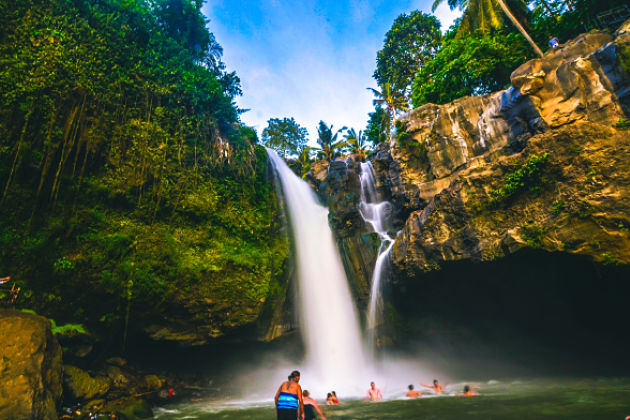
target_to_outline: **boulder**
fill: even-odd
[[[56,419],[62,392],[62,376],[61,347],[52,333],[50,321],[43,317],[28,313],[9,310],[0,310],[0,418],[4,420],[41,420]]]
[[[123,398],[109,402],[101,409],[105,412],[110,413],[115,413],[120,418],[127,420],[132,420],[146,418],[153,418],[153,413],[151,407],[145,399],[130,397],[128,398]]]
[[[64,368],[64,383],[69,394],[68,397],[78,401],[87,401],[103,396],[109,391],[111,384],[109,379],[105,377],[93,377],[87,372],[77,367],[69,365],[65,365]]]

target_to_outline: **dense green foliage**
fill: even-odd
[[[194,301],[213,302],[227,325],[238,325],[241,312],[265,300],[273,277],[277,275],[288,252],[286,238],[277,236],[273,220],[274,194],[267,179],[265,150],[255,147],[256,133],[240,124],[232,96],[241,92],[236,74],[226,73],[220,59],[221,50],[206,26],[199,0],[98,0],[31,0],[16,2],[1,0],[0,7],[0,177],[3,181],[0,226],[0,270],[11,275],[22,287],[19,304],[59,320],[84,324],[91,331],[119,338],[126,318],[133,324],[162,318],[161,313],[169,306],[176,313],[194,308]],[[201,320],[213,312],[196,311]]]
[[[302,127],[292,118],[272,118],[268,120],[268,126],[263,130],[261,140],[264,145],[275,150],[284,158],[294,155],[299,155],[306,144],[308,140],[308,132],[306,128]]]
[[[544,182],[542,171],[548,160],[549,154],[545,153],[539,156],[533,154],[526,163],[509,173],[504,177],[503,184],[497,188],[490,191],[491,198],[489,203],[489,207],[495,207],[504,204],[508,202],[522,192],[525,191],[536,193],[540,191]]]
[[[628,4],[627,0],[573,0],[569,2],[562,0],[534,0],[531,4],[533,8],[529,21],[532,29],[530,34],[540,46],[547,48],[548,37],[551,35],[555,36],[563,43],[586,31],[597,28],[601,29],[597,20],[597,14]]]
[[[398,146],[409,156],[413,158],[417,161],[426,165],[430,163],[428,155],[428,151],[425,140],[419,141],[414,140],[411,134],[407,132],[407,123],[398,119],[395,124],[396,132],[396,141]]]
[[[435,54],[440,44],[441,37],[440,24],[436,17],[416,10],[408,14],[402,14],[397,17],[390,30],[386,33],[383,48],[377,52],[377,65],[373,76],[380,87],[389,82],[398,90],[409,92],[416,74]]]
[[[390,125],[390,117],[383,107],[377,105],[374,112],[368,113],[369,119],[366,128],[364,131],[366,138],[375,145],[387,141],[388,135],[388,128]]]
[[[532,51],[520,34],[497,32],[485,35],[478,31],[466,37],[454,37],[452,33],[446,40],[433,60],[429,61],[419,72],[414,82],[412,98],[415,107],[428,103],[444,104],[460,97],[488,93],[502,89],[509,85],[510,75],[513,70],[532,56]]]

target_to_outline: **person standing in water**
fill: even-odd
[[[314,399],[310,398],[310,394],[308,390],[303,391],[304,415],[303,420],[316,420],[316,412],[320,416],[321,420],[326,420],[326,419],[319,407],[317,403]]]
[[[414,391],[414,387],[411,383],[408,387],[409,391],[407,392],[406,397],[411,398],[421,397],[422,395],[419,391],[415,390]]]
[[[339,400],[338,399],[335,391],[334,390],[331,392],[332,396],[332,400],[334,405],[335,405],[339,404]]]
[[[436,394],[440,394],[444,392],[443,391],[442,385],[440,385],[437,379],[434,379],[433,384],[434,385],[429,385],[421,383],[419,384],[422,386],[433,390]]]
[[[365,400],[374,401],[379,401],[382,399],[382,395],[381,390],[375,387],[375,382],[371,382],[370,385],[370,389],[368,389],[367,394]]]
[[[304,414],[304,405],[302,395],[302,390],[299,384],[300,376],[300,372],[295,370],[288,376],[288,380],[284,382],[279,388],[275,396],[275,401],[277,416],[277,420],[301,420]]]

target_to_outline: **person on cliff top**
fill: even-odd
[[[550,35],[549,37],[549,41],[548,43],[551,49],[554,49],[559,47],[560,44],[556,36]]]
[[[440,385],[437,379],[434,379],[433,381],[433,385],[429,385],[421,383],[419,384],[422,386],[431,389],[437,394],[442,394],[443,392],[443,388],[441,384]]]
[[[298,420],[303,418],[304,412],[304,405],[302,395],[302,390],[299,384],[300,376],[300,372],[295,370],[288,376],[288,380],[282,383],[275,396],[275,401],[277,417],[278,420]]]
[[[370,388],[367,392],[367,397],[366,395],[365,400],[374,401],[378,401],[382,400],[382,394],[380,390],[381,389],[376,388],[375,383],[376,382],[371,382],[370,384]]]
[[[414,391],[414,387],[411,383],[408,387],[409,391],[406,393],[406,397],[409,398],[413,398],[422,397],[422,395],[419,391],[415,390]]]
[[[326,420],[326,419],[319,407],[317,403],[314,399],[310,398],[310,394],[308,390],[303,391],[304,415],[303,420],[316,420],[316,412],[322,420]]]

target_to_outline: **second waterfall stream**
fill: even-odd
[[[382,200],[377,191],[373,167],[370,162],[362,162],[360,166],[361,198],[360,212],[362,217],[378,235],[381,242],[373,272],[372,279],[366,326],[368,347],[374,350],[377,330],[382,321],[383,303],[381,294],[382,284],[387,275],[389,267],[389,255],[395,241],[389,234],[392,205],[387,201]]]

